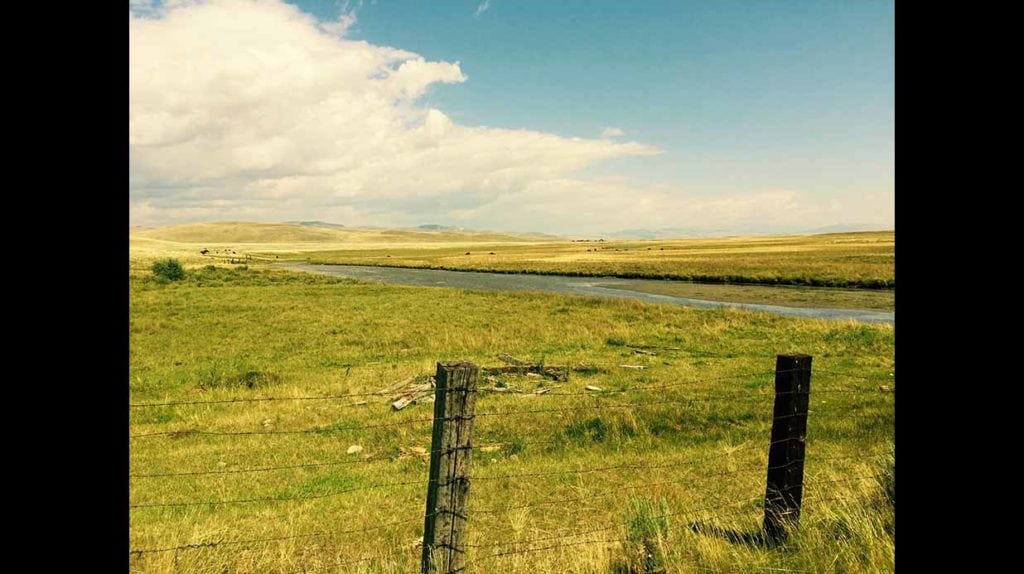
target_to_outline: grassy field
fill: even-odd
[[[894,232],[831,234],[827,235],[655,241],[576,242],[545,236],[470,232],[315,228],[283,224],[232,223],[205,223],[153,229],[134,229],[130,236],[133,268],[144,269],[155,256],[175,256],[187,264],[229,263],[233,257],[255,256],[259,262],[299,261],[443,269],[598,276],[682,279],[674,282],[642,287],[645,292],[717,301],[808,307],[895,310]]]
[[[508,244],[483,242],[470,246],[436,246],[420,245],[410,248],[398,245],[381,247],[359,246],[289,254],[289,258],[316,263],[338,263],[464,270],[690,280],[694,281],[830,287],[894,288],[894,232],[868,232],[804,236],[756,237],[708,239],[583,242],[564,240]]]
[[[895,290],[849,289],[779,285],[774,286],[709,284],[678,281],[666,281],[657,283],[633,284],[621,287],[623,289],[655,294],[714,301],[724,301],[744,303],[783,305],[793,307],[868,309],[888,311],[895,311]]]
[[[483,392],[477,401],[477,414],[543,410],[480,417],[476,422],[469,541],[471,572],[625,572],[636,557],[636,523],[658,523],[640,510],[646,501],[668,512],[665,528],[656,538],[660,560],[670,572],[749,572],[777,568],[823,572],[890,572],[894,570],[894,514],[876,477],[893,433],[893,393],[879,391],[880,384],[894,389],[894,328],[788,318],[733,310],[700,310],[624,301],[532,294],[506,294],[370,284],[247,266],[203,266],[209,260],[189,254],[189,277],[169,284],[149,277],[148,263],[156,255],[189,253],[189,245],[159,237],[137,237],[132,242],[130,289],[130,400],[133,404],[181,401],[203,403],[131,408],[131,434],[131,438],[130,547],[139,550],[185,549],[138,553],[129,558],[132,572],[410,572],[418,570],[428,460],[419,454],[430,447],[430,403],[391,411],[389,398],[208,402],[241,398],[317,397],[378,391],[408,377],[432,375],[436,361],[462,359],[493,366],[499,352],[558,365],[587,366],[563,384],[529,377],[503,376],[499,384],[525,393]],[[770,426],[774,356],[789,351],[815,355],[802,525],[784,549],[728,540],[720,528],[753,534],[760,524]],[[850,277],[891,277],[891,234],[882,235],[878,251],[863,241],[847,252],[838,242],[832,253],[860,253],[863,271],[846,273]],[[639,345],[671,347],[644,356],[631,350]],[[602,388],[601,396],[584,396],[587,384]],[[540,386],[552,389],[551,395],[528,395]],[[195,430],[257,434],[196,434]]]

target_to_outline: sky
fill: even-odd
[[[532,231],[585,236],[639,229],[668,229],[690,234],[803,232],[844,225],[894,229],[895,168],[894,5],[893,1],[757,1],[453,0],[432,3],[425,0],[131,0],[129,26],[129,225],[153,226],[206,221],[326,221],[351,226],[409,227],[424,224],[507,231]]]

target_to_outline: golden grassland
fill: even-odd
[[[353,244],[372,246],[393,245],[500,243],[553,240],[552,236],[540,234],[510,234],[481,231],[428,231],[408,229],[344,228],[307,226],[283,223],[229,222],[210,222],[151,228],[130,228],[130,235],[137,238],[179,243],[203,245],[234,244],[252,246],[266,245],[287,250],[291,245],[306,249]]]
[[[893,392],[879,392],[880,384],[894,389],[894,327],[808,320],[733,310],[699,310],[626,301],[521,293],[483,293],[446,289],[379,285],[256,267],[205,266],[206,258],[188,257],[189,277],[176,283],[153,280],[147,266],[153,256],[175,254],[182,244],[152,237],[132,240],[130,294],[130,403],[324,396],[378,391],[407,377],[432,375],[436,361],[462,359],[493,366],[500,352],[552,364],[589,366],[563,383],[527,377],[502,377],[501,384],[524,393],[481,392],[476,412],[547,411],[478,417],[473,443],[489,449],[474,452],[468,544],[471,572],[627,572],[637,555],[625,520],[636,501],[663,500],[670,515],[657,544],[668,572],[745,572],[776,568],[824,572],[891,572],[894,568],[894,513],[876,477],[893,432]],[[198,430],[265,434],[140,436],[130,439],[130,504],[190,503],[194,505],[131,508],[130,548],[140,550],[196,545],[186,549],[130,555],[132,572],[410,572],[418,570],[428,463],[415,449],[430,449],[430,403],[392,412],[387,397],[369,397],[364,405],[355,399],[207,403],[131,408],[131,435]],[[767,548],[714,533],[723,528],[753,534],[760,525],[770,427],[774,356],[789,351],[815,356],[802,524],[784,548]],[[637,345],[676,347],[645,356],[631,351]],[[602,396],[584,396],[587,384],[604,389]],[[529,396],[541,385],[558,395]],[[217,472],[179,476],[138,475],[188,472]]]
[[[626,287],[651,293],[717,301],[811,307],[890,310],[895,309],[894,232],[874,232],[801,236],[641,241],[576,242],[539,236],[445,231],[374,230],[313,228],[287,224],[209,223],[132,231],[130,236],[132,268],[144,270],[156,256],[173,256],[188,264],[229,263],[232,257],[250,255],[263,262],[306,261],[314,263],[348,264],[505,272],[676,279],[662,284]]]
[[[483,271],[688,280],[704,282],[797,285],[832,287],[894,288],[894,232],[866,232],[804,236],[752,237],[707,239],[583,242],[564,240],[519,244],[481,243],[470,248],[459,246],[440,246],[408,248],[397,246],[378,248],[358,246],[292,254],[289,258],[317,263],[337,263]]]

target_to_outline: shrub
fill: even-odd
[[[161,260],[154,262],[152,269],[153,273],[157,278],[161,278],[170,281],[175,281],[183,279],[186,274],[184,269],[179,261],[171,258]]]

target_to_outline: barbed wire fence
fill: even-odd
[[[763,488],[755,496],[662,511],[649,519],[689,519],[691,530],[728,530],[705,521],[762,513],[763,523],[754,538],[765,546],[784,542],[791,529],[798,525],[803,501],[844,502],[843,496],[828,496],[831,485],[878,480],[877,474],[851,474],[836,478],[805,477],[805,463],[820,465],[863,459],[857,455],[838,456],[806,452],[808,414],[820,417],[836,414],[844,420],[891,421],[893,412],[861,413],[810,407],[811,356],[779,355],[775,370],[702,379],[702,383],[749,379],[774,374],[775,386],[770,422],[772,435],[762,442],[750,440],[714,455],[678,458],[673,451],[641,451],[636,461],[501,474],[473,471],[472,459],[508,446],[518,453],[530,446],[560,452],[571,439],[564,437],[479,445],[472,438],[492,421],[516,421],[528,416],[620,412],[660,406],[705,407],[716,404],[767,407],[766,397],[747,391],[722,391],[682,397],[653,396],[644,400],[609,400],[626,393],[665,391],[695,384],[693,380],[610,390],[550,391],[535,395],[536,399],[562,401],[553,406],[475,411],[477,397],[490,391],[478,387],[481,370],[471,363],[437,363],[433,416],[364,424],[342,424],[290,430],[232,430],[189,428],[171,431],[129,433],[130,441],[275,435],[319,435],[410,427],[431,427],[431,449],[417,455],[430,458],[428,476],[412,480],[383,481],[320,492],[273,496],[140,501],[129,504],[131,513],[200,507],[211,509],[322,500],[357,492],[418,487],[427,491],[425,512],[358,528],[329,528],[278,536],[202,539],[179,545],[131,547],[130,559],[172,553],[195,552],[287,541],[303,541],[356,536],[419,523],[424,526],[419,570],[431,573],[464,572],[497,561],[586,546],[622,547],[631,540],[622,520],[602,519],[604,526],[507,540],[506,524],[488,524],[488,519],[539,508],[581,524],[590,503],[688,486],[714,479],[761,477]],[[505,489],[537,479],[567,479],[594,476],[628,477],[626,485],[601,482],[602,492],[528,500],[478,491],[491,483]],[[131,481],[188,480],[217,475],[241,475],[362,465],[378,461],[346,459],[242,468],[130,472]],[[394,393],[384,391],[320,396],[286,396],[132,403],[131,409],[298,401],[350,402],[332,406],[342,410],[366,405],[352,400],[384,397]],[[893,395],[894,389],[879,387],[815,389],[814,396]],[[333,568],[384,560],[380,554],[330,563]],[[737,453],[765,453],[768,459],[737,465]],[[679,421],[679,430],[701,433],[697,418]],[[844,373],[843,377],[875,382],[878,378]],[[660,471],[676,472],[667,480],[655,479]],[[394,542],[387,536],[380,538],[381,548]],[[765,571],[796,571],[766,566]],[[699,571],[717,571],[697,564]]]

